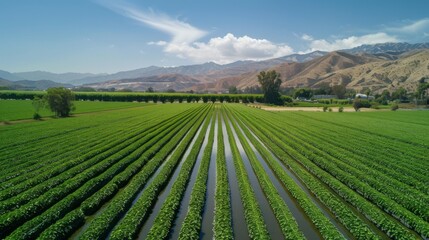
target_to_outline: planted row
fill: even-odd
[[[223,135],[221,115],[219,113],[218,118],[217,146],[216,161],[216,183],[215,198],[214,221],[213,226],[214,236],[215,239],[233,239],[232,221],[230,193],[230,189],[228,179],[228,174],[226,165],[225,152],[224,139]]]
[[[298,229],[298,225],[288,207],[284,201],[279,194],[276,188],[262,166],[240,129],[237,126],[234,119],[229,116],[233,127],[243,147],[248,158],[262,188],[274,213],[281,228],[283,235],[286,239],[304,239],[302,232]]]
[[[207,111],[206,109],[203,114],[202,112],[190,122],[192,128],[179,145],[158,175],[156,176],[154,180],[149,186],[145,186],[148,180],[162,162],[177,145],[183,135],[182,136],[176,135],[174,141],[170,141],[167,148],[162,151],[158,154],[141,170],[123,190],[120,194],[116,195],[103,212],[98,217],[93,220],[87,230],[82,234],[81,239],[89,239],[102,238],[108,235],[109,231],[115,226],[118,220],[120,220],[123,214],[127,213],[124,219],[119,223],[118,228],[123,223],[132,212],[141,210],[145,205],[142,199],[147,200],[145,199],[152,196],[152,202],[163,185],[169,177],[169,173],[173,170],[178,162],[178,160],[183,154],[202,121]],[[143,219],[141,219],[140,222],[136,220],[130,225],[135,227],[134,232],[128,231],[122,233],[125,233],[134,234],[141,226]],[[143,194],[128,212],[127,211],[130,207],[134,199],[143,188],[144,186],[145,190]],[[191,126],[189,126],[181,130],[182,135],[187,132]],[[112,232],[112,239],[115,232]]]
[[[211,155],[213,147],[214,137],[214,133],[216,117],[214,119],[211,126],[207,145],[204,151],[197,177],[194,186],[193,186],[187,214],[182,224],[179,235],[179,239],[198,239],[200,235],[201,226],[202,218],[202,214],[206,198],[207,183],[209,167],[211,159]]]
[[[186,190],[191,174],[204,140],[210,121],[212,114],[209,114],[205,121],[201,131],[193,145],[189,154],[182,165],[178,176],[175,180],[171,189],[158,214],[155,219],[151,228],[146,237],[146,239],[166,239],[169,233],[180,206],[180,203]]]
[[[238,148],[232,131],[226,116],[223,111],[223,117],[231,147],[231,150],[239,187],[241,199],[244,209],[246,222],[248,227],[249,237],[252,239],[270,239],[270,236],[268,232],[258,203],[249,180],[247,172],[245,167],[240,156]]]

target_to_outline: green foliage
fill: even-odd
[[[41,109],[45,108],[46,107],[46,103],[45,99],[38,97],[40,96],[35,96],[33,100],[32,101],[32,105],[35,111],[35,113],[39,113]]]
[[[328,110],[328,106],[323,106],[323,112],[326,112]]]
[[[342,85],[336,85],[332,86],[332,93],[337,96],[337,98],[341,99],[345,98],[346,94],[346,89],[345,85],[341,84]]]
[[[344,106],[343,108],[342,106],[338,108],[338,112],[343,112],[344,110]]]
[[[298,88],[300,89],[296,89],[293,94],[293,98],[296,99],[298,98],[309,99],[312,97],[313,93],[313,91],[311,89],[307,88]]]
[[[151,93],[155,92],[153,88],[151,87],[149,87],[146,92]]]
[[[247,227],[249,234],[250,239],[270,239],[269,234],[263,219],[262,213],[251,185],[242,159],[241,158],[232,130],[230,126],[229,121],[224,112],[223,111],[223,116],[226,128],[228,135],[229,142],[231,146],[232,157],[234,164],[238,182],[241,199],[243,205]]]
[[[221,118],[221,114],[218,114],[218,129],[217,142],[216,167],[216,179],[215,202],[213,230],[214,232],[214,239],[233,239],[232,220],[232,214],[230,198],[230,189],[228,179],[228,173],[226,164],[224,138],[222,129]]]
[[[43,117],[38,113],[36,111],[33,115],[33,119],[35,120],[39,120]]]
[[[391,110],[394,111],[398,110],[399,108],[399,107],[398,103],[393,103],[391,106]]]
[[[398,100],[402,102],[406,101],[408,100],[407,91],[402,87],[398,89],[392,93],[391,98],[393,100]]]
[[[175,180],[173,185],[157,216],[154,221],[152,226],[145,239],[167,239],[169,231],[173,224],[174,219],[177,213],[180,206],[180,203],[184,194],[194,165],[197,159],[199,152],[204,140],[210,120],[211,113],[207,118],[194,144],[191,149],[189,154],[182,165],[178,176]],[[197,225],[194,221],[192,225]]]
[[[194,186],[193,186],[187,214],[183,222],[179,235],[179,239],[198,239],[200,235],[201,226],[203,209],[204,208],[207,186],[208,172],[210,163],[214,140],[214,136],[215,122],[216,118],[212,118],[215,119],[212,121],[207,145],[204,151],[199,170],[198,171],[198,175]],[[209,121],[208,119],[205,121]]]
[[[239,91],[236,86],[230,86],[228,92],[230,94],[238,94],[239,92]]]
[[[65,88],[60,87],[58,88],[49,88],[44,98],[51,111],[54,112],[57,117],[65,117],[69,116],[71,111],[74,110],[74,106],[72,101],[75,99],[74,95],[70,90]]]
[[[298,225],[292,215],[288,207],[283,200],[279,194],[276,188],[265,171],[262,165],[259,161],[255,153],[241,131],[236,124],[236,120],[231,117],[231,114],[228,114],[231,121],[233,127],[242,145],[255,173],[272,209],[275,209],[274,213],[280,226],[282,230],[283,236],[287,239],[305,239],[302,233],[298,228]]]
[[[280,91],[280,86],[282,82],[280,78],[280,74],[275,71],[276,70],[270,70],[272,71],[264,72],[266,71],[261,71],[258,76],[258,80],[261,85],[263,93],[264,93],[264,102],[269,104],[282,105],[284,104],[281,98]]]
[[[362,108],[369,108],[371,107],[371,103],[367,100],[363,100],[359,98],[355,98],[353,101],[353,109],[354,107],[355,111],[359,111],[361,107]]]
[[[427,151],[429,147],[428,130],[428,111],[371,112],[356,114],[345,113],[334,115],[315,112],[270,112],[239,104],[144,104],[142,108],[133,107],[135,103],[81,102],[92,105],[91,109],[106,110],[108,105],[117,110],[83,115],[74,118],[56,119],[4,126],[0,133],[0,165],[0,239],[68,239],[77,229],[84,229],[80,239],[132,239],[136,237],[166,185],[171,183],[173,187],[159,214],[149,237],[160,239],[168,236],[182,200],[183,192],[191,187],[187,182],[192,171],[198,171],[197,180],[193,186],[189,206],[183,206],[187,215],[180,231],[180,239],[198,239],[201,228],[201,216],[207,192],[207,171],[214,140],[214,120],[210,129],[209,140],[199,169],[193,167],[196,151],[201,142],[201,134],[195,145],[189,146],[204,121],[206,126],[218,108],[224,115],[234,166],[232,173],[227,170],[222,124],[218,124],[216,159],[216,181],[213,231],[215,239],[234,239],[230,191],[240,191],[246,222],[235,227],[248,227],[249,238],[267,238],[266,221],[253,192],[251,180],[260,186],[285,237],[292,239],[303,238],[294,220],[295,216],[309,218],[322,239],[413,239],[429,237],[429,197]],[[277,191],[278,186],[285,188],[292,201],[303,211],[292,215]],[[33,111],[30,100],[1,100],[0,109],[25,105],[30,115]],[[252,102],[250,97],[224,95],[224,101]],[[228,181],[228,174],[237,174],[238,188]],[[179,165],[186,150],[191,150],[190,158]],[[270,181],[273,177],[282,182],[279,186]],[[104,99],[123,94],[103,94]],[[268,166],[274,175],[270,176],[263,170]],[[170,182],[175,171],[179,173],[175,182]],[[243,162],[240,155],[245,153],[249,161]],[[249,170],[255,174],[256,179],[249,179]],[[238,141],[243,147],[244,153],[237,148]],[[223,121],[219,113],[217,123]],[[336,229],[339,225],[347,229]]]

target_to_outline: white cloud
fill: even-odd
[[[276,44],[264,39],[256,39],[248,36],[236,37],[230,32],[223,37],[217,37],[209,39],[208,42],[199,42],[198,40],[205,36],[207,32],[199,29],[185,22],[170,17],[164,14],[155,13],[154,11],[145,12],[129,6],[113,4],[101,3],[105,6],[127,17],[170,35],[172,39],[168,42],[164,41],[152,41],[147,43],[148,45],[161,46],[165,53],[173,54],[178,57],[191,60],[195,62],[206,62],[211,61],[222,64],[240,60],[262,60],[287,55],[293,53],[292,48],[285,44]]]
[[[312,40],[309,45],[310,49],[305,52],[317,51],[315,50],[328,51],[333,51],[337,50],[353,48],[365,44],[373,44],[391,42],[399,42],[399,40],[396,36],[392,36],[387,34],[383,32],[379,32],[381,33],[369,34],[361,36],[351,36],[346,38],[329,41],[324,39],[320,39]]]
[[[307,41],[312,41],[313,39],[313,37],[307,34],[303,34],[301,37],[302,40]]]
[[[163,46],[167,45],[167,42],[165,41],[158,41],[156,42],[152,41],[147,43],[148,45],[152,45]]]
[[[395,32],[399,33],[408,34],[418,33],[423,31],[429,29],[429,18],[424,18],[402,26],[398,27],[392,27],[385,29],[390,32]]]
[[[164,49],[165,52],[177,55],[179,57],[193,60],[195,62],[206,62],[211,61],[222,64],[233,62],[239,60],[262,60],[272,58],[279,57],[293,53],[293,49],[285,44],[275,44],[265,39],[256,39],[248,36],[238,37],[234,36],[231,32],[222,37],[211,38],[207,43],[203,42],[196,42],[192,44],[183,44],[169,43]]]
[[[172,38],[171,42],[178,44],[187,43],[191,43],[201,38],[207,34],[207,32],[199,29],[185,22],[181,21],[177,19],[173,19],[166,15],[152,11],[145,12],[129,6],[110,3],[101,3],[105,6],[129,18],[170,35]]]

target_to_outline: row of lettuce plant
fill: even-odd
[[[274,151],[276,155],[279,154],[279,158],[283,160],[289,160],[285,162],[295,171],[297,167],[301,168],[304,167],[327,185],[346,201],[352,205],[377,226],[381,230],[385,232],[390,237],[395,238],[413,238],[416,236],[404,226],[394,220],[377,207],[331,175],[321,169],[307,158],[311,155],[311,152],[306,150],[306,148],[296,144],[292,143],[288,136],[271,129],[264,128],[261,132],[265,135],[268,135],[269,140],[266,144],[271,148],[270,144],[274,144],[280,147],[280,152],[286,152],[293,160],[285,156],[281,156],[278,151]],[[349,221],[342,223],[353,233],[353,229],[349,227],[356,225],[353,221],[353,219],[358,220],[356,216],[352,217],[348,217]],[[253,117],[252,122],[246,121],[254,126],[260,128],[265,125],[267,119],[264,119],[265,122],[255,121]],[[334,213],[335,208],[329,207]],[[254,122],[258,122],[260,124],[253,124]],[[343,205],[343,209],[348,208],[342,204]],[[366,227],[363,222],[362,227]],[[313,190],[310,186],[309,190]],[[293,164],[296,167],[292,167]]]
[[[222,109],[223,116],[223,120],[226,128],[231,149],[233,162],[234,162],[235,170],[239,187],[241,199],[244,209],[245,217],[250,239],[271,239],[267,229],[257,200],[254,192],[250,183],[248,175],[246,169],[242,160],[231,128],[225,113]]]
[[[188,145],[197,131],[210,107],[204,107],[204,111],[189,122],[192,126],[189,125],[181,130],[181,134],[188,133],[180,143],[182,137],[177,135],[174,140],[168,142],[168,147],[159,152],[128,184],[120,193],[115,196],[104,211],[94,219],[84,233],[79,237],[82,239],[93,239],[106,237],[119,220],[119,225],[127,219],[132,212],[141,210],[141,205],[147,204],[147,202],[141,202],[147,200],[147,195],[153,196],[154,200],[165,184],[169,177],[168,173],[174,170],[179,160],[184,153]],[[178,144],[180,144],[173,153],[157,176],[154,176],[154,180],[147,186],[145,186],[148,180],[168,155]],[[144,187],[144,191],[141,197],[131,206],[137,195],[141,192]],[[142,225],[136,221],[131,226],[139,227]],[[126,214],[122,221],[120,220],[124,214]],[[161,179],[165,181],[160,181]]]
[[[179,239],[199,239],[200,235],[201,226],[202,220],[202,215],[206,199],[207,185],[208,175],[212,152],[213,148],[216,116],[214,115],[208,139],[207,146],[204,150],[203,155],[194,186],[193,186],[189,204],[187,214],[182,224],[179,235]]]
[[[285,202],[279,194],[278,191],[265,171],[262,165],[259,161],[255,153],[239,128],[230,114],[228,114],[231,124],[237,135],[239,140],[243,147],[261,187],[268,201],[279,224],[285,239],[305,239],[303,233],[299,230],[298,225],[296,221]]]
[[[58,187],[50,190],[39,197],[31,201],[15,211],[10,212],[1,216],[2,234],[7,234],[10,230],[15,230],[11,236],[15,236],[31,234],[25,230],[36,224],[39,232],[45,228],[74,208],[78,206],[81,202],[96,192],[118,173],[122,171],[129,165],[135,161],[150,147],[154,145],[161,137],[154,134],[154,138],[143,139],[129,145],[129,149],[126,148],[106,158],[72,178],[66,181]],[[156,154],[159,149],[152,149],[153,151],[145,155],[147,159]],[[28,220],[37,215],[40,215],[30,221]],[[49,210],[44,212],[45,208]],[[151,140],[148,142],[144,141]],[[132,150],[137,149],[137,151]]]
[[[376,189],[363,182],[362,181],[361,173],[349,174],[354,169],[348,168],[345,164],[331,156],[324,151],[321,150],[321,147],[317,148],[319,143],[313,141],[311,145],[307,142],[312,138],[304,140],[300,139],[292,133],[284,130],[280,126],[270,125],[274,128],[273,130],[288,136],[288,143],[302,154],[306,154],[307,158],[319,167],[323,169],[342,182],[385,211],[402,222],[408,227],[416,231],[424,237],[429,236],[429,224],[419,217],[415,215],[402,206],[380,192]],[[343,170],[342,168],[347,168],[348,172]],[[386,191],[391,190],[386,186]],[[275,124],[273,121],[267,120],[269,122]],[[391,191],[390,195],[394,195]],[[424,211],[424,209],[422,210],[418,207],[419,210]]]
[[[100,209],[101,205],[106,203],[113,206],[108,208],[115,210],[120,209],[124,211],[125,207],[120,208],[118,203],[114,200],[123,195],[119,195],[110,202],[109,201],[119,190],[123,186],[128,183],[124,191],[128,193],[128,202],[136,197],[130,193],[136,194],[145,183],[154,171],[160,166],[163,161],[185,135],[194,122],[194,120],[188,121],[194,117],[190,116],[190,118],[183,118],[183,123],[179,124],[160,141],[148,150],[149,155],[143,157],[131,165],[124,171],[113,178],[113,179],[97,192],[83,201],[79,208],[75,209],[63,218],[52,225],[41,234],[41,236],[55,236],[55,238],[64,238],[68,237],[86,222],[80,219]],[[113,219],[119,216],[121,212],[116,212],[116,215],[109,215]],[[97,239],[104,234],[104,232],[98,235],[94,234]],[[108,224],[114,224],[114,221],[109,221]],[[93,222],[88,222],[90,227]],[[71,227],[64,228],[67,224]],[[127,204],[125,201],[120,204]],[[131,180],[134,175],[135,179]],[[112,214],[114,211],[110,211]]]
[[[216,181],[215,200],[214,219],[213,225],[214,239],[221,239],[230,240],[234,239],[232,227],[232,215],[231,208],[230,187],[229,185],[227,168],[226,164],[225,149],[223,132],[221,114],[219,114],[217,119],[218,123],[217,141],[216,164]]]
[[[200,148],[202,148],[205,136],[206,136],[208,127],[212,117],[212,112],[207,117],[204,124],[202,129],[183,164],[177,177],[173,184],[168,196],[164,202],[149,231],[145,239],[166,239],[168,236],[177,214],[184,194],[185,192],[195,164],[200,151],[204,151]],[[214,127],[214,123],[212,123],[211,127]],[[208,149],[213,146],[210,146],[205,148]],[[208,155],[210,157],[211,149]],[[214,133],[211,131],[212,135]]]
[[[359,239],[378,239],[377,235],[370,230],[364,221],[360,218],[350,209],[347,206],[337,195],[335,195],[328,189],[314,176],[299,164],[289,155],[289,148],[286,148],[287,145],[283,143],[282,139],[272,133],[266,126],[265,122],[258,122],[254,112],[250,114],[242,109],[236,109],[234,112],[238,114],[239,117],[258,137],[276,156],[280,160],[296,175],[317,198],[323,203],[350,232],[355,237]]]

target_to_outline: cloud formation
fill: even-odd
[[[309,44],[309,49],[305,52],[310,52],[318,50],[323,51],[332,51],[357,47],[364,44],[373,44],[391,42],[399,42],[399,39],[395,36],[390,35],[383,32],[378,33],[370,34],[359,36],[352,36],[340,39],[337,39],[329,41],[324,39],[314,39],[310,37],[305,37],[309,35],[302,35],[302,39],[306,40]]]
[[[173,19],[168,16],[164,14],[157,13],[153,11],[145,12],[128,6],[118,5],[113,5],[114,9],[119,12],[123,15],[146,25],[155,29],[163,32],[168,34],[172,37],[171,42],[177,44],[182,44],[191,43],[201,38],[207,34],[207,32],[199,29],[185,22],[175,19]]]
[[[400,33],[405,34],[413,34],[422,32],[429,29],[429,18],[425,18],[423,19],[417,20],[413,22],[397,27],[390,27],[386,29],[387,31],[392,32]]]
[[[180,44],[168,43],[164,49],[164,52],[174,54],[182,58],[190,59],[196,62],[206,62],[211,61],[222,64],[228,63],[240,60],[262,60],[272,58],[279,57],[293,53],[293,49],[285,44],[276,44],[264,39],[256,39],[248,36],[236,37],[231,32],[222,37],[211,38],[207,43],[203,42],[196,42],[192,44]]]
[[[262,60],[282,56],[293,53],[293,49],[285,44],[276,44],[264,39],[256,39],[248,36],[236,37],[231,32],[222,37],[209,38],[208,42],[197,41],[207,35],[206,31],[197,28],[187,23],[153,11],[142,11],[129,6],[103,3],[103,5],[129,18],[170,35],[171,41],[152,41],[147,43],[148,45],[159,46],[163,47],[164,52],[181,58],[188,59],[195,62],[206,62],[211,61],[222,64],[240,60]]]

